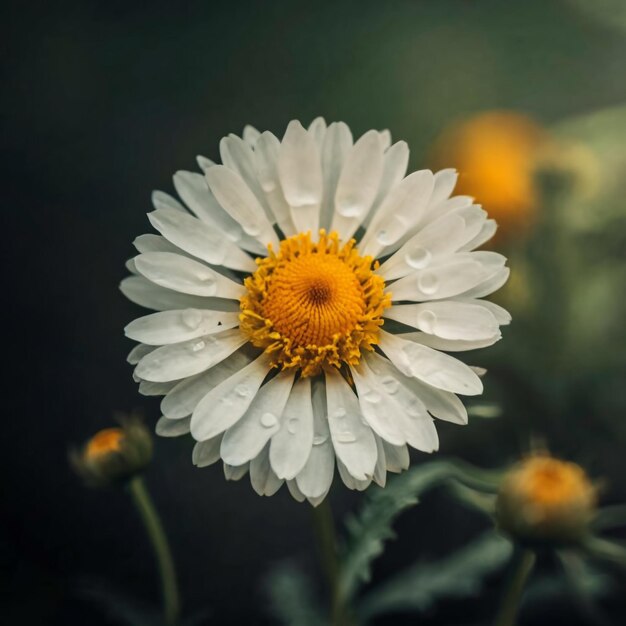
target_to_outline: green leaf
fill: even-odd
[[[300,569],[291,562],[287,562],[279,565],[268,574],[267,589],[271,606],[271,611],[278,622],[287,626],[318,626],[325,622],[323,615],[313,596],[311,580]]]
[[[486,470],[482,470],[457,461],[447,460],[439,460],[412,467],[406,472],[389,481],[384,489],[370,488],[361,512],[347,521],[348,536],[341,557],[339,588],[340,595],[347,600],[353,596],[361,583],[369,581],[371,562],[382,553],[384,541],[395,537],[391,527],[398,515],[418,501],[418,496],[452,478],[478,489],[492,492],[496,490],[502,473]]]
[[[494,571],[504,566],[511,556],[513,549],[511,542],[491,530],[472,543],[443,560],[435,562],[421,562],[406,570],[365,597],[361,603],[358,611],[360,616],[366,620],[383,613],[398,611],[423,611],[428,609],[438,600],[445,597],[468,597],[477,594],[481,588],[484,578]]]

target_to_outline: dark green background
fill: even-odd
[[[506,108],[527,112],[545,124],[626,102],[626,40],[618,24],[604,23],[564,0],[471,1],[205,2],[176,3],[82,2],[13,3],[2,7],[2,192],[4,311],[11,317],[4,327],[5,383],[1,456],[4,511],[1,522],[4,610],[9,624],[115,624],[79,591],[87,583],[99,581],[149,603],[158,601],[151,553],[124,493],[85,491],[66,466],[67,449],[110,423],[113,411],[142,408],[151,423],[158,415],[158,402],[138,396],[125,357],[132,344],[123,337],[122,327],[141,312],[117,291],[134,236],[148,231],[151,189],[171,190],[171,175],[178,169],[195,169],[195,154],[216,158],[219,138],[249,124],[281,134],[290,118],[345,120],[357,135],[370,128],[389,128],[396,139],[407,139],[412,149],[411,166],[419,167],[432,140],[453,119],[485,109]],[[159,440],[147,481],[164,516],[177,556],[186,608],[191,611],[210,606],[214,624],[271,624],[262,590],[264,576],[273,562],[293,556],[318,577],[307,505],[297,505],[284,490],[272,499],[258,498],[247,482],[226,483],[218,466],[199,471],[191,465],[191,440]],[[376,566],[379,579],[422,554],[435,555],[463,542],[481,524],[437,494],[398,522],[399,539]],[[476,420],[465,429],[442,426],[442,450],[487,466],[510,460],[527,445],[523,407],[495,423]],[[546,426],[553,445],[594,464],[594,471],[619,477],[625,464],[604,418],[598,448],[585,448],[584,434],[562,444],[554,440],[565,427]],[[492,581],[486,600],[457,603],[422,623],[476,623],[489,618],[497,581]],[[524,342],[513,324],[501,345],[483,361],[496,361],[493,380],[506,381],[506,342]],[[524,623],[581,623],[566,603],[538,616],[528,611]],[[336,511],[345,512],[360,500],[338,484],[331,495]],[[541,418],[533,407],[532,429],[540,428]],[[495,394],[486,378],[487,398]],[[532,355],[541,369],[540,352]]]

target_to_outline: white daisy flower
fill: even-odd
[[[273,495],[285,481],[294,498],[319,504],[330,490],[335,464],[345,485],[362,491],[373,481],[384,486],[387,471],[398,472],[409,467],[408,445],[426,453],[439,448],[433,417],[465,425],[468,414],[456,394],[478,395],[483,388],[476,370],[445,353],[490,346],[501,338],[499,327],[511,320],[505,309],[480,299],[501,287],[509,275],[504,256],[490,251],[472,251],[494,235],[496,224],[467,196],[450,197],[457,178],[455,170],[417,171],[405,177],[410,149],[403,140],[392,145],[388,131],[370,130],[355,142],[347,125],[317,119],[306,130],[297,120],[290,123],[282,140],[247,126],[242,138],[231,134],[220,142],[221,165],[198,156],[201,173],[179,171],[173,183],[184,204],[161,191],[153,194],[154,211],[147,216],[160,235],[144,234],[134,241],[139,254],[127,264],[133,275],[122,281],[121,291],[136,304],[158,311],[134,321],[125,328],[127,336],[141,343],[128,355],[143,395],[164,395],[157,432],[168,437],[190,433],[196,441],[193,462],[202,467],[222,460],[227,479],[239,479],[249,472],[253,488],[262,495]]]

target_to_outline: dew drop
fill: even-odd
[[[270,193],[276,188],[276,184],[274,180],[267,178],[269,179],[265,179],[260,182],[262,190],[266,193]]]
[[[381,401],[381,396],[375,390],[371,389],[370,389],[363,395],[363,399],[368,402],[374,404],[375,404]]]
[[[388,234],[386,230],[379,230],[376,235],[376,240],[379,244],[384,245],[388,245],[392,243],[389,239]]]
[[[342,203],[337,206],[336,211],[341,215],[348,218],[361,216],[362,210],[362,206],[351,202]]]
[[[334,418],[340,419],[346,416],[346,411],[344,408],[338,407],[340,408],[335,409],[333,413]]]
[[[356,437],[353,432],[347,431],[342,431],[337,433],[336,437],[336,441],[340,443],[352,443],[356,441]]]
[[[196,342],[192,345],[192,350],[193,352],[197,352],[203,349],[206,345],[205,340],[201,340]]]
[[[436,293],[439,287],[439,280],[435,273],[428,272],[424,272],[419,278],[417,282],[418,289],[419,289],[425,294],[431,295]]]
[[[411,267],[415,269],[422,269],[427,266],[430,261],[432,256],[430,251],[420,246],[413,249],[406,253],[405,258],[406,263]]]
[[[387,376],[381,380],[381,383],[385,389],[389,394],[395,394],[399,389],[399,384],[397,380],[391,376]]]
[[[325,435],[315,435],[313,441],[313,445],[318,446],[326,442],[328,438],[328,435],[324,434]]]
[[[182,321],[184,325],[191,329],[197,329],[202,321],[202,316],[201,312],[196,309],[187,309],[182,312],[181,317]]]
[[[266,428],[271,428],[276,425],[278,421],[275,415],[271,413],[267,412],[261,416],[260,421],[261,425]]]
[[[428,310],[424,310],[419,313],[417,317],[417,327],[424,332],[429,334],[433,334],[436,328],[437,318],[436,314],[432,311]]]
[[[243,398],[247,397],[250,393],[250,391],[248,387],[244,384],[240,384],[235,387],[235,392],[238,396]]]
[[[245,233],[252,237],[258,236],[261,232],[261,226],[257,223],[249,223],[243,225],[243,229]]]
[[[299,419],[294,417],[295,418],[289,418],[288,422],[287,423],[287,429],[290,434],[294,435],[297,433],[299,426]]]

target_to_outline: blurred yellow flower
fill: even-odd
[[[457,168],[459,172],[458,192],[475,198],[500,225],[499,234],[512,238],[527,231],[534,219],[538,198],[533,176],[535,163],[541,149],[546,144],[547,133],[527,116],[511,111],[488,111],[457,123],[444,132],[436,142],[432,155],[434,168],[444,162]]]
[[[98,487],[112,484],[125,482],[141,472],[150,462],[152,455],[152,439],[149,432],[138,417],[131,416],[124,419],[120,427],[107,428],[98,432],[79,450],[73,450],[70,454],[70,460],[75,470],[89,486],[94,486]]]
[[[521,542],[540,543],[569,543],[578,541],[586,534],[589,522],[595,511],[597,490],[581,467],[573,463],[559,460],[544,453],[531,456],[516,465],[507,473],[500,487],[497,503],[497,515],[499,526],[506,532]]]

